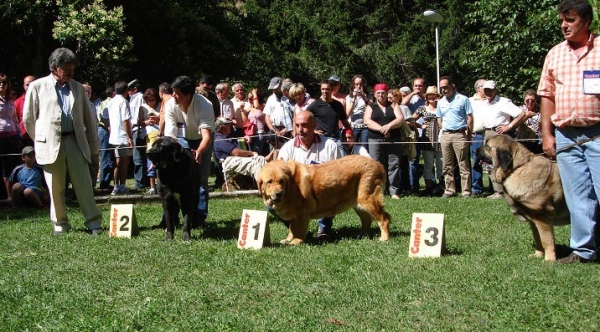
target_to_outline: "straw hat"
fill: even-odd
[[[438,96],[439,98],[440,96],[440,95],[436,86],[429,86],[426,91],[425,94],[425,96],[433,94]]]

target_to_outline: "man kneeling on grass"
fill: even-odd
[[[215,121],[215,138],[214,147],[215,157],[222,162],[222,166],[226,173],[235,173],[250,176],[256,179],[261,168],[268,162],[274,159],[277,150],[272,150],[265,158],[256,152],[240,149],[236,139],[228,137],[232,131],[232,120],[221,117]]]
[[[43,168],[36,164],[35,153],[32,146],[26,146],[22,151],[22,157],[23,164],[16,167],[12,172],[9,178],[13,198],[12,203],[13,208],[17,207],[20,203],[24,200],[40,208],[48,209],[49,197],[45,180],[43,174]]]

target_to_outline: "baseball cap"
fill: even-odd
[[[135,80],[130,81],[127,86],[129,87],[127,88],[138,87],[141,85],[138,79],[133,79]]]
[[[331,82],[332,81],[340,83],[341,81],[340,77],[337,75],[333,75],[331,76],[330,76],[328,80]]]
[[[273,77],[270,81],[268,89],[269,90],[278,89],[276,88],[280,87],[282,80],[280,77]]]
[[[487,80],[483,85],[483,89],[496,89],[496,82],[492,80]]]
[[[225,124],[231,124],[232,122],[230,119],[222,117],[220,117],[216,119],[215,124],[215,131],[217,131]]]
[[[25,146],[22,150],[22,155],[27,155],[33,152],[34,152],[34,148],[31,146]]]

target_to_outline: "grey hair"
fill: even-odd
[[[50,71],[53,71],[59,67],[63,63],[73,63],[77,65],[77,58],[75,54],[71,50],[67,48],[58,48],[52,52],[49,58],[49,67]]]
[[[284,81],[281,85],[281,89],[282,91],[286,90],[289,91],[293,83],[292,81]]]
[[[224,83],[220,83],[218,84],[217,84],[215,88],[215,92],[220,92],[224,90],[225,86],[225,84]]]

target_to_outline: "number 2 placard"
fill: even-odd
[[[440,257],[444,247],[444,214],[414,213],[412,222],[411,235],[409,247],[409,257]]]
[[[122,237],[131,238],[131,237],[139,234],[139,231],[136,218],[134,209],[133,204],[112,204],[110,211],[110,229],[109,233],[110,237]]]
[[[258,249],[262,248],[266,244],[270,244],[270,232],[267,217],[267,211],[249,210],[243,210],[239,235],[237,244],[238,248],[243,249],[249,248]]]

